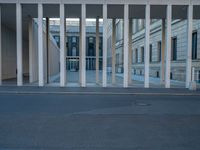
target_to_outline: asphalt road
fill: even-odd
[[[103,95],[93,94],[95,95],[86,94],[82,95],[76,94],[0,94],[0,149],[5,150],[31,149],[46,150],[57,150],[61,149],[74,150],[200,150],[200,96],[169,96],[165,95],[161,96],[157,95],[115,95],[109,94]]]

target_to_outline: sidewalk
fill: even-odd
[[[97,87],[89,87],[85,88],[77,87],[67,87],[63,88],[57,87],[44,87],[24,86],[20,87],[14,86],[4,86],[0,87],[0,94],[76,94],[95,95],[124,95],[122,94],[127,95],[189,95],[189,96],[193,95],[200,96],[200,90],[194,91],[189,91],[188,89],[182,88],[172,88],[168,89],[162,88],[115,88],[111,87],[107,88]]]

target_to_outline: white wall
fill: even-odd
[[[17,66],[16,62],[16,32],[8,28],[3,24],[2,27],[2,68],[3,80],[8,79],[16,78],[16,70]],[[50,69],[50,76],[53,76],[59,74],[59,53],[60,55],[59,49],[56,44],[53,38],[53,37],[50,36],[49,41],[49,53],[50,57],[49,59],[50,65],[49,63]],[[33,25],[33,54],[32,52],[33,63],[31,64],[33,68],[33,80],[35,83],[38,79],[38,33],[37,31],[38,27],[36,22],[34,22]],[[23,75],[28,77],[29,73],[29,48],[28,39],[24,40],[23,38]],[[46,76],[46,34],[47,33],[43,32],[44,38],[44,54],[45,58],[44,59],[45,65],[44,70],[45,68],[45,78]]]
[[[32,53],[32,57],[33,63],[31,64],[32,66],[33,71],[32,72],[33,82],[38,81],[38,34],[37,29],[38,31],[37,23],[33,21],[32,29],[33,31],[32,37],[33,36],[32,38],[33,42],[32,40],[33,45],[32,49],[33,49]]]
[[[60,53],[59,48],[58,48],[56,43],[51,35],[50,36],[48,40],[49,40],[49,72],[50,74],[48,75],[53,76],[59,74],[59,63]],[[34,20],[33,23],[33,55],[32,55],[34,63],[32,64],[33,66],[33,82],[39,81],[38,80],[38,31],[38,26],[36,20]],[[46,34],[45,29],[44,27],[43,34],[43,39],[44,57],[44,73],[45,81],[47,81],[47,57],[46,40]]]
[[[49,59],[50,65],[50,76],[53,76],[58,74],[59,72],[59,64],[60,60],[59,62],[60,56],[60,51],[58,47],[57,48],[57,44],[52,40],[54,40],[53,37],[50,37],[49,42],[49,51],[50,55]]]
[[[3,80],[6,79],[12,78],[16,78],[16,36],[15,32],[9,29],[4,25],[2,25],[2,71],[3,77],[2,75]]]

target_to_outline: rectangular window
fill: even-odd
[[[198,81],[200,84],[200,70],[198,73]]]
[[[135,62],[138,63],[138,49],[135,49]]]
[[[76,51],[77,51],[75,46],[74,48],[73,46],[72,51],[72,56],[76,56]]]
[[[93,43],[93,37],[89,37],[89,43]]]
[[[157,55],[158,59],[157,59],[159,63],[161,60],[162,48],[162,44],[160,40],[158,43],[158,57]]]
[[[192,57],[193,61],[195,59],[197,59],[197,32],[194,32],[192,35]]]
[[[141,61],[143,64],[144,60],[144,47],[141,47]]]
[[[75,43],[76,43],[76,37],[72,37],[72,42]]]
[[[172,41],[171,45],[172,43],[171,47],[172,45],[171,52],[171,60],[173,61],[177,60],[177,39],[175,36],[173,39],[172,37]]]
[[[150,44],[149,49],[149,54],[150,52],[149,56],[150,58],[149,59],[151,63],[152,61],[152,44]]]

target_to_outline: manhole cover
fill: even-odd
[[[146,103],[138,102],[140,103],[135,103],[136,106],[150,106],[152,104]]]

